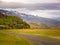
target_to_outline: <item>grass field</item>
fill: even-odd
[[[30,45],[30,43],[23,38],[21,37],[17,37],[12,34],[13,35],[6,34],[7,32],[6,33],[3,29],[3,31],[0,31],[0,45]]]
[[[43,36],[41,35],[45,36],[43,35],[48,36],[50,36],[48,35],[53,36],[60,36],[60,30],[58,29],[14,29],[12,30],[7,30],[4,32],[12,32],[20,34],[27,34],[34,35],[38,35]]]
[[[0,45],[33,45],[29,43],[31,42],[28,42],[25,38],[21,37],[16,37],[18,36],[13,35],[13,33],[18,34],[25,34],[30,35],[43,36],[49,37],[50,36],[51,37],[60,39],[60,30],[58,29],[59,30],[51,29],[12,29],[8,30],[0,30]],[[8,34],[11,33],[11,35]]]

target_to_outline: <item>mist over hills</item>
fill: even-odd
[[[17,16],[21,18],[25,21],[28,22],[28,23],[33,25],[36,26],[35,24],[36,22],[36,24],[40,26],[37,26],[37,27],[41,26],[38,24],[42,24],[46,25],[45,29],[46,27],[51,28],[60,28],[60,21],[59,21],[52,19],[41,17],[36,16],[28,14],[18,12],[10,10],[11,11],[8,10],[0,9],[0,12],[7,15],[13,16]]]

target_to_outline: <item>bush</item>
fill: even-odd
[[[3,25],[7,27],[4,28],[9,29],[21,29],[26,28],[30,28],[30,27],[27,23],[23,21],[24,20],[19,17],[15,16],[6,16],[8,15],[4,16],[3,15],[3,19],[1,15],[2,15],[4,14],[0,14],[1,18],[0,16],[0,25]],[[5,17],[5,18],[4,19],[4,17]],[[8,26],[6,26],[6,25],[7,25]]]

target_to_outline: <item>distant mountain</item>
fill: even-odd
[[[5,14],[0,13],[0,29],[23,29],[30,28],[29,24],[28,24],[19,17],[15,16],[9,16]]]
[[[21,17],[21,18],[28,22],[31,22],[39,24],[44,24],[48,26],[49,27],[60,27],[60,21],[55,20],[46,18],[36,16],[24,14],[19,16]]]
[[[16,13],[12,11],[8,11],[3,9],[0,9],[0,13],[8,15],[14,16],[18,15]]]
[[[56,18],[53,19],[55,19],[59,21],[60,21],[60,17]]]
[[[36,16],[23,13],[22,13],[15,11],[2,10],[0,10],[0,12],[5,14],[9,15],[13,16],[11,15],[18,16],[24,20],[25,21],[31,23],[31,22],[34,23],[38,24],[42,24],[46,25],[51,28],[60,28],[60,21],[55,20],[47,18],[40,17]]]
[[[27,23],[29,24],[31,29],[48,29],[51,28],[46,25],[42,23],[39,24],[30,22],[31,23]]]

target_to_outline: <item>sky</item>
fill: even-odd
[[[34,9],[34,8],[39,9],[58,9],[59,11],[60,7],[60,0],[0,0],[0,7],[4,7],[7,8],[5,7],[9,8],[8,7],[12,8],[10,7],[15,8],[19,8],[17,7],[21,8],[20,7],[26,8],[26,7]],[[49,3],[49,4],[48,5],[48,3]]]
[[[22,11],[20,12],[22,12],[26,13],[28,12],[26,11],[29,10],[28,14],[29,13],[30,14],[36,15],[42,17],[53,18],[59,20],[60,20],[60,0],[0,0],[0,8],[22,8],[23,10],[23,8],[29,8],[27,9],[25,9],[25,11],[25,12],[24,11],[24,10]],[[28,9],[34,9],[33,11],[30,10]]]
[[[26,3],[59,3],[60,1],[60,0],[0,0],[0,1],[7,2],[15,2]]]

